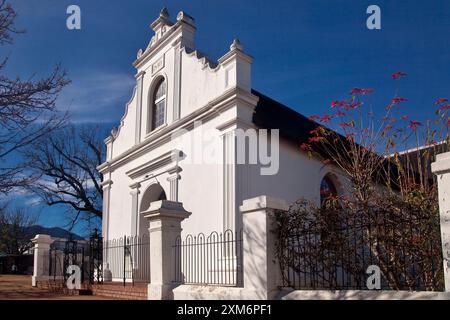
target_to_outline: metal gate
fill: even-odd
[[[72,275],[67,272],[69,266],[74,265],[79,266],[81,273],[81,282],[84,283],[88,281],[90,284],[103,282],[103,271],[102,269],[103,263],[102,259],[103,255],[103,250],[102,239],[96,229],[89,240],[75,240],[71,239],[65,240],[55,240],[50,247],[49,254],[49,276],[55,280],[62,280],[65,284],[69,276]]]

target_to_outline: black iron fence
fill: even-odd
[[[121,238],[105,241],[103,244],[103,258],[106,263],[106,268],[104,271],[104,277],[114,281],[122,281],[125,286],[128,283],[132,284],[136,282],[146,283],[150,282],[150,246],[149,238],[146,234],[142,236],[125,236]]]
[[[203,284],[233,286],[242,286],[242,259],[243,255],[242,244],[242,231],[236,232],[227,229],[224,233],[213,232],[207,236],[202,233],[195,236],[191,235],[187,235],[184,239],[178,237],[173,247],[175,266],[175,282],[187,284]]]
[[[375,277],[369,277],[380,270],[380,288],[399,290],[429,290],[438,291],[443,290],[442,252],[438,217],[410,215],[393,215],[376,212],[372,215],[334,215],[317,221],[305,219],[300,222],[293,232],[280,236],[279,241],[278,256],[282,273],[283,285],[297,289],[368,289],[368,280],[372,285],[376,285]]]
[[[94,274],[98,271],[93,269],[93,259],[90,255],[90,250],[89,241],[56,240],[51,245],[48,254],[48,264],[49,276],[53,278],[53,280],[67,280],[69,274],[67,274],[67,268],[71,265],[75,265],[79,267],[81,272],[81,282],[87,281],[94,282]]]
[[[67,268],[71,265],[75,265],[79,267],[81,272],[81,282],[100,283],[104,281],[121,281],[124,285],[139,282],[150,283],[150,257],[149,238],[146,234],[142,236],[125,236],[121,238],[106,241],[102,241],[102,237],[93,237],[88,240],[77,241],[57,240],[53,242],[48,253],[47,261],[48,265],[49,275],[54,280],[62,280],[66,281],[68,277]]]

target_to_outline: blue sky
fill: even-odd
[[[412,118],[423,120],[432,115],[434,99],[450,96],[450,0],[415,1],[411,0],[368,1],[332,0],[260,1],[170,1],[132,0],[128,1],[100,0],[22,0],[11,1],[19,15],[17,26],[27,32],[16,37],[15,45],[3,49],[10,57],[7,72],[11,75],[47,74],[55,63],[61,63],[72,82],[60,99],[61,108],[69,108],[76,122],[105,122],[105,126],[116,125],[123,113],[125,104],[131,96],[135,73],[132,63],[139,48],[145,48],[152,35],[149,25],[157,16],[162,7],[166,6],[174,19],[180,9],[195,17],[197,26],[196,48],[215,59],[226,53],[233,38],[239,38],[246,52],[253,56],[253,87],[306,115],[327,113],[331,100],[344,98],[352,87],[369,87],[375,89],[374,104],[383,108],[396,89],[389,75],[396,71],[405,71],[409,76],[402,80],[401,95],[409,99],[405,107]],[[71,4],[80,5],[82,15],[82,30],[70,32],[66,27],[66,7]],[[366,26],[366,7],[375,3],[381,8],[382,30],[368,30]],[[49,214],[41,214],[43,225],[60,225],[63,221],[53,208]]]

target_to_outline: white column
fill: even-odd
[[[236,137],[233,129],[232,131],[226,132],[222,135],[223,149],[223,220],[223,227],[224,231],[229,229],[234,231],[236,226],[235,224],[237,211],[236,194],[236,145],[235,141]]]
[[[103,194],[103,200],[102,221],[102,235],[104,240],[109,240],[109,223],[110,201],[110,197],[111,185],[113,184],[112,180],[108,179],[104,181],[103,181],[101,185],[102,186]]]
[[[173,121],[179,120],[181,109],[180,111],[181,103],[181,79],[182,65],[181,44],[181,37],[173,44],[174,48],[174,77],[173,106]]]
[[[142,112],[143,90],[143,78],[145,73],[146,72],[142,71],[136,75],[137,84],[136,85],[136,112],[135,133],[135,144],[136,144],[140,143],[141,139],[142,116]]]
[[[178,180],[182,178],[181,177],[179,173],[182,171],[181,167],[177,166],[175,166],[175,167],[169,170],[168,171],[169,176],[167,179],[170,185],[170,189],[169,200],[177,202],[178,200]]]
[[[50,246],[53,241],[49,235],[42,234],[38,234],[31,240],[34,245],[34,261],[32,281],[32,286],[37,286],[37,281],[44,281],[49,279],[49,260]]]
[[[139,195],[140,191],[139,189],[141,185],[139,182],[130,185],[131,190],[130,192],[132,204],[131,208],[131,236],[135,236],[139,234],[140,229],[139,231],[140,219],[143,217],[140,217],[139,212]]]
[[[249,297],[256,299],[273,299],[277,291],[281,278],[280,270],[275,251],[276,235],[272,231],[275,226],[274,212],[277,210],[288,211],[288,204],[282,200],[266,196],[260,196],[255,198],[244,200],[240,209],[243,216],[243,271],[244,289]]]
[[[148,300],[161,300],[173,299],[173,294],[172,290],[174,286],[173,282],[175,279],[175,258],[173,248],[176,238],[180,236],[182,231],[181,222],[185,219],[189,217],[191,213],[186,211],[183,207],[182,203],[165,200],[151,202],[150,208],[146,211],[142,213],[145,218],[149,220],[150,248],[151,259],[150,260],[150,283],[148,286]]]
[[[102,221],[102,233],[103,241],[109,241],[109,226],[110,206],[110,202],[111,186],[113,183],[111,179],[106,179],[101,184],[103,192]],[[103,250],[103,266],[104,274],[107,275],[110,273],[109,269],[108,258],[108,254],[109,250]]]
[[[433,173],[437,175],[440,218],[440,224],[443,259],[443,263],[445,287],[445,291],[450,292],[450,152],[441,154],[437,155],[436,160],[431,166]]]

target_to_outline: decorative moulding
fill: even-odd
[[[103,174],[135,159],[153,149],[170,141],[172,134],[175,130],[180,128],[188,130],[192,128],[195,121],[201,121],[205,122],[213,118],[222,112],[236,105],[237,101],[251,105],[257,105],[258,97],[238,87],[234,87],[223,93],[223,94],[207,103],[207,104],[188,115],[168,125],[159,131],[152,134],[138,144],[134,146],[112,159],[98,166],[97,169]]]
[[[152,172],[168,164],[178,161],[182,153],[181,151],[175,149],[161,155],[158,157],[133,169],[126,172],[126,173],[131,179],[135,179],[144,175],[150,172]]]
[[[177,16],[177,21],[174,25],[170,20],[166,9],[165,13],[161,12],[159,17],[151,24],[151,28],[155,31],[155,35],[151,39],[147,47],[143,52],[141,48],[138,52],[136,61],[132,64],[137,68],[150,59],[154,52],[156,52],[158,48],[164,45],[173,38],[173,36],[179,31],[183,29],[182,27],[189,29],[193,32],[196,30],[194,18],[183,12],[179,12]]]

